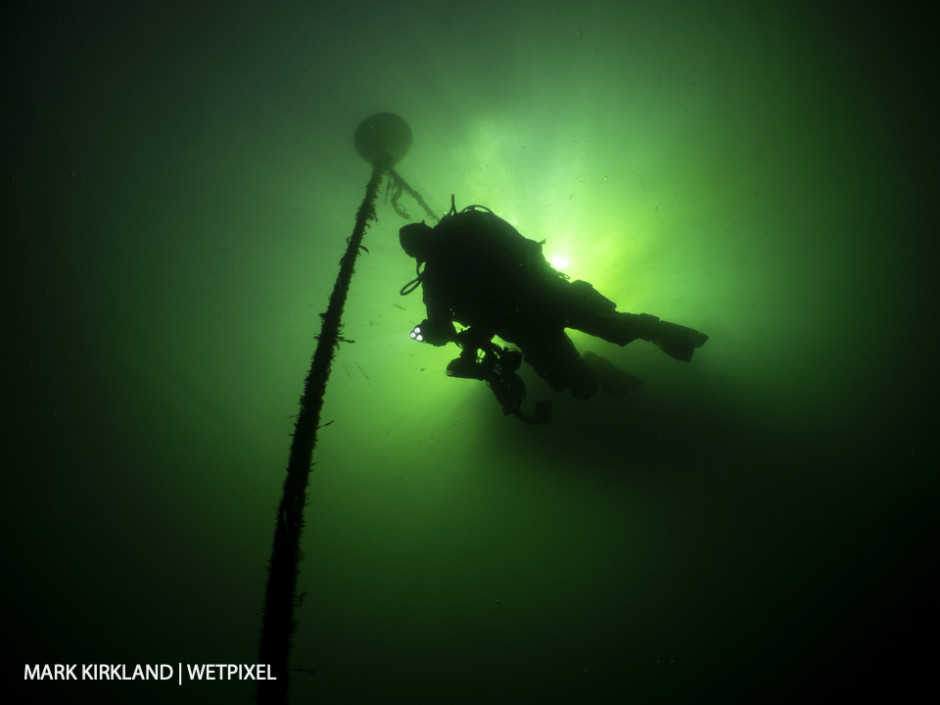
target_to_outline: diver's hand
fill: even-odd
[[[413,337],[417,334],[421,338],[415,338],[422,342],[426,342],[436,346],[442,346],[457,340],[457,335],[455,327],[451,321],[442,322],[425,319],[417,326],[413,332]]]

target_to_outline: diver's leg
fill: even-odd
[[[652,340],[656,333],[660,321],[657,317],[647,314],[634,314],[633,313],[614,312],[584,316],[573,328],[608,341],[623,346],[637,339]]]
[[[607,360],[590,351],[583,353],[582,360],[593,372],[600,386],[607,395],[619,400],[638,388],[642,383],[642,379],[620,369]]]
[[[568,388],[574,396],[580,398],[592,396],[597,391],[598,381],[592,370],[585,364],[570,338],[559,328],[526,335],[521,340],[514,340],[522,350],[526,362],[557,391]]]
[[[615,311],[616,305],[598,292],[588,283],[580,281],[555,286],[554,294],[564,317],[566,326],[620,345],[625,345],[637,339],[653,342],[669,355],[680,360],[690,360],[695,349],[707,342],[708,336],[690,328],[667,322],[649,314],[636,314]]]
[[[660,319],[648,314],[636,314],[620,312],[611,313],[587,317],[577,329],[622,346],[638,339],[652,342],[665,352],[676,359],[687,361],[691,360],[694,349],[700,347],[708,340],[708,336],[696,330]]]

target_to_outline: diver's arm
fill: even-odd
[[[423,287],[423,297],[427,312],[427,318],[421,325],[424,340],[436,346],[441,346],[456,340],[457,334],[452,318],[451,309],[448,299],[438,285],[432,280],[425,280]]]

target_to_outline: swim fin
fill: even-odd
[[[654,329],[651,341],[670,356],[681,361],[690,361],[695,348],[701,347],[708,340],[709,336],[691,328],[660,320]]]

